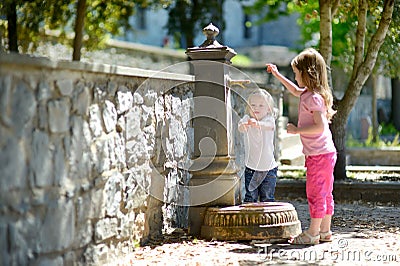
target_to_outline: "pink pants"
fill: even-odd
[[[306,178],[306,192],[308,201],[310,216],[312,218],[322,218],[326,215],[333,215],[334,209],[334,202],[332,193],[333,189],[333,180],[334,182],[333,172],[337,157],[336,156],[336,152],[318,155],[306,156],[305,165],[307,169]]]

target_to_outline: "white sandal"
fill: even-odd
[[[311,236],[307,231],[303,231],[301,234],[295,237],[289,241],[290,244],[299,245],[312,245],[319,244],[320,236],[320,235],[315,236]]]
[[[332,242],[332,231],[327,231],[329,232],[320,232],[320,242]]]

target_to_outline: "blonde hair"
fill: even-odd
[[[260,97],[262,97],[267,104],[266,105],[268,110],[267,110],[270,115],[271,116],[275,119],[277,118],[278,114],[278,110],[275,106],[275,105],[274,101],[272,97],[266,90],[262,89],[258,89],[252,92],[251,92],[247,99],[246,111],[249,115],[251,112],[250,99],[257,96]]]
[[[326,116],[329,123],[336,112],[332,107],[333,105],[333,99],[332,92],[329,86],[328,82],[327,67],[325,61],[319,52],[312,48],[308,48],[295,57],[291,62],[291,66],[299,70],[302,80],[307,89],[315,93],[319,94],[323,97],[326,107],[327,111]]]

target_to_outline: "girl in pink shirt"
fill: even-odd
[[[334,210],[334,203],[332,194],[334,177],[333,172],[336,161],[336,152],[329,126],[330,121],[335,112],[332,108],[333,102],[332,92],[328,84],[326,63],[321,55],[314,49],[306,49],[294,58],[291,63],[298,86],[280,73],[275,65],[271,64],[267,64],[267,72],[271,73],[295,96],[300,97],[299,108],[298,125],[296,126],[290,123],[287,126],[288,133],[299,134],[301,139],[306,160],[305,165],[307,169],[306,176],[306,192],[311,220],[309,228],[289,241],[293,244],[316,244],[325,241],[331,241],[332,234],[331,229],[331,221]]]

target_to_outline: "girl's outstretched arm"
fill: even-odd
[[[267,63],[269,64],[266,64],[268,73],[271,73],[296,97],[300,97],[301,94],[305,89],[300,88],[294,83],[290,80],[281,74],[278,70],[277,66],[273,64]]]

